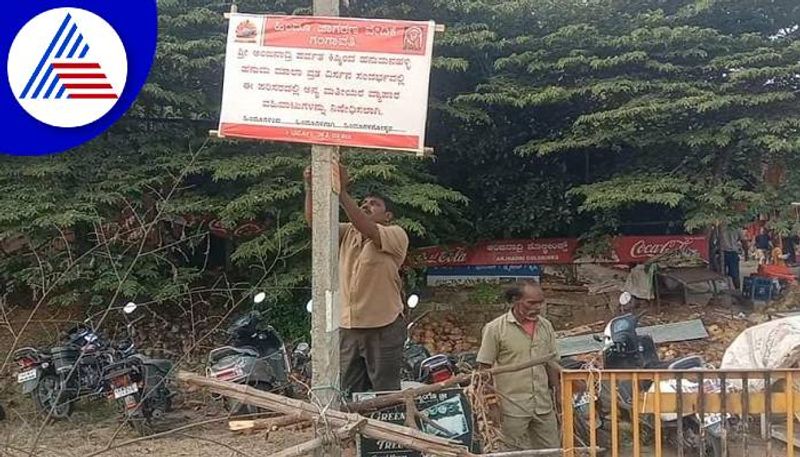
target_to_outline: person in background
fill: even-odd
[[[763,264],[768,263],[770,258],[772,246],[772,240],[765,227],[761,227],[758,234],[755,238],[755,245],[756,249],[757,257],[759,264]]]
[[[786,256],[783,252],[782,246],[780,244],[775,246],[772,250],[771,257],[771,262],[773,265],[785,267],[786,265],[786,259],[785,261]]]
[[[735,229],[724,223],[721,228],[720,246],[723,256],[725,274],[732,279],[735,289],[740,289],[741,285],[739,276],[740,266],[740,260],[739,251],[742,244],[741,230]]]
[[[495,375],[495,387],[501,400],[502,433],[508,445],[521,450],[536,449],[560,449],[559,432],[551,390],[558,396],[559,377],[558,354],[554,329],[551,323],[541,315],[544,299],[543,290],[537,282],[528,280],[518,282],[506,290],[505,297],[511,308],[509,312],[493,320],[484,327],[481,345],[476,359],[482,369],[528,362],[534,359],[552,354],[552,358],[548,363],[520,371]]]
[[[792,266],[796,264],[796,246],[800,240],[797,234],[791,234],[783,240],[783,253],[785,257],[787,263]]]
[[[341,191],[339,195],[340,204],[350,222],[339,224],[339,290],[341,299],[340,346],[341,387],[344,392],[386,391],[401,390],[401,377],[402,351],[406,333],[403,317],[402,281],[399,272],[407,254],[409,239],[404,229],[392,223],[394,215],[390,199],[376,194],[365,196],[360,207],[348,192],[349,176],[343,165],[339,169]],[[306,184],[305,215],[308,222],[312,221],[311,167],[303,174]]]
[[[743,256],[745,262],[749,261],[750,250],[754,240],[750,238],[746,229],[742,229],[740,235],[741,235],[742,251]]]

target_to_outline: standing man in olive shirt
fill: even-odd
[[[401,227],[391,224],[394,218],[391,203],[387,198],[374,194],[366,196],[360,206],[348,193],[349,178],[346,169],[340,165],[341,191],[339,195],[340,203],[350,222],[339,224],[339,286],[341,301],[340,346],[341,387],[346,393],[369,391],[399,390],[403,343],[407,335],[403,319],[402,283],[399,270],[406,257],[409,241],[407,234]],[[312,219],[311,167],[303,173],[306,184],[305,215],[309,225]]]
[[[553,355],[548,363],[509,373],[495,375],[495,387],[501,397],[502,419],[502,431],[507,444],[513,449],[556,449],[560,447],[558,424],[550,390],[557,392],[559,383],[558,352],[554,329],[551,323],[540,314],[546,300],[541,287],[536,281],[519,281],[506,290],[505,297],[511,308],[507,313],[496,318],[484,327],[481,344],[476,360],[483,369],[529,362],[533,359]]]

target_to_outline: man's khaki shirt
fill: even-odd
[[[402,284],[399,270],[406,257],[409,241],[407,234],[401,227],[394,225],[388,226],[378,225],[381,243],[380,250],[372,240],[363,235],[350,223],[340,224],[339,276],[341,299],[341,318],[340,327],[345,328],[379,328],[393,323],[403,311]]]
[[[552,324],[545,318],[539,317],[532,337],[527,334],[511,311],[493,320],[484,327],[482,341],[477,360],[480,363],[492,366],[502,366],[523,363],[553,353],[557,353],[555,333]],[[495,387],[501,395],[501,403],[504,415],[516,417],[530,417],[534,414],[539,415],[549,413],[553,408],[546,369],[543,364],[515,372],[495,375]],[[557,354],[553,360],[558,360]]]

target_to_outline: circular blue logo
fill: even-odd
[[[38,155],[62,152],[91,140],[106,130],[128,110],[135,100],[146,80],[153,62],[157,38],[157,8],[155,0],[131,0],[123,2],[100,0],[13,2],[0,18],[0,55],[7,55],[5,70],[5,83],[0,85],[0,111],[6,114],[0,122],[9,134],[0,139],[0,153],[16,155]]]

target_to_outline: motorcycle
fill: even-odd
[[[603,343],[603,368],[608,369],[656,369],[681,370],[702,369],[708,367],[700,355],[687,356],[673,361],[662,361],[659,357],[652,336],[637,334],[638,321],[643,313],[636,315],[629,313],[611,319],[605,327],[602,338],[596,336],[595,339]],[[683,424],[683,442],[678,442],[677,437],[678,419],[677,414],[661,414],[662,427],[666,430],[666,441],[675,447],[681,446],[696,454],[702,449],[703,455],[718,456],[721,451],[721,424],[722,418],[717,415],[707,415],[702,422],[696,413],[686,411],[681,419]],[[616,401],[623,412],[630,416],[633,408],[633,388],[645,395],[655,395],[656,387],[652,380],[643,380],[634,386],[631,381],[620,381],[617,388],[617,399],[607,398],[608,386],[602,385],[598,398],[601,415],[598,427],[605,424],[603,417],[606,412],[610,410],[610,401]],[[659,382],[660,392],[677,392],[677,384],[674,379]],[[695,383],[683,379],[681,386],[683,392],[690,392],[700,387]],[[632,298],[626,291],[620,298],[620,305],[627,306]],[[646,417],[642,421],[651,431],[654,426],[650,418]],[[579,407],[584,407],[591,399],[583,398]],[[704,389],[713,389],[713,386],[704,385]],[[708,433],[708,440],[700,438]]]
[[[142,317],[130,322],[129,317],[137,308],[136,303],[130,302],[122,309],[127,323],[126,328],[127,338],[121,341],[114,347],[120,359],[103,368],[103,377],[107,398],[116,402],[126,422],[141,436],[150,435],[153,430],[153,422],[162,419],[172,408],[172,400],[175,395],[171,388],[171,373],[173,369],[173,362],[163,359],[153,359],[138,353],[134,342],[135,330],[134,326]]]
[[[430,312],[426,312],[409,321],[406,327],[407,335],[403,348],[403,363],[401,367],[401,377],[403,388],[410,387],[417,387],[422,384],[431,384],[445,381],[451,378],[459,371],[458,366],[462,364],[468,366],[476,366],[476,354],[472,353],[451,356],[443,354],[431,355],[429,351],[422,345],[413,341],[410,337],[411,330]],[[300,342],[295,348],[292,362],[295,372],[303,373],[302,379],[311,380],[311,369],[310,346],[304,342]],[[419,304],[419,295],[412,293],[408,297],[405,303],[412,312]],[[306,306],[306,310],[310,315],[312,311],[313,303],[310,299]]]
[[[401,377],[402,381],[426,384],[434,384],[448,380],[456,374],[457,370],[454,358],[444,354],[431,355],[425,346],[415,342],[411,338],[411,332],[414,326],[430,313],[425,312],[410,321],[407,325],[407,337],[404,343],[403,350],[404,357],[401,369]],[[419,305],[419,295],[411,294],[406,301],[411,312]]]
[[[228,345],[214,349],[209,353],[205,375],[216,379],[248,385],[260,390],[280,393],[292,397],[294,388],[289,376],[292,371],[292,366],[286,346],[280,334],[270,325],[263,325],[265,319],[261,312],[253,310],[237,318],[227,330],[228,338]],[[231,414],[246,414],[259,412],[260,408],[242,403],[234,399],[224,398],[225,406]],[[254,304],[261,304],[265,299],[267,294],[260,292],[254,298]],[[294,356],[300,357],[304,354],[296,350]]]
[[[102,380],[102,368],[113,361],[113,352],[110,348],[108,342],[84,321],[66,331],[63,346],[52,347],[48,350],[41,350],[31,347],[20,348],[14,352],[14,359],[19,367],[17,382],[22,385],[22,394],[31,395],[38,410],[53,419],[65,419],[71,415],[75,403],[81,396],[98,397],[103,396],[104,388]]]

